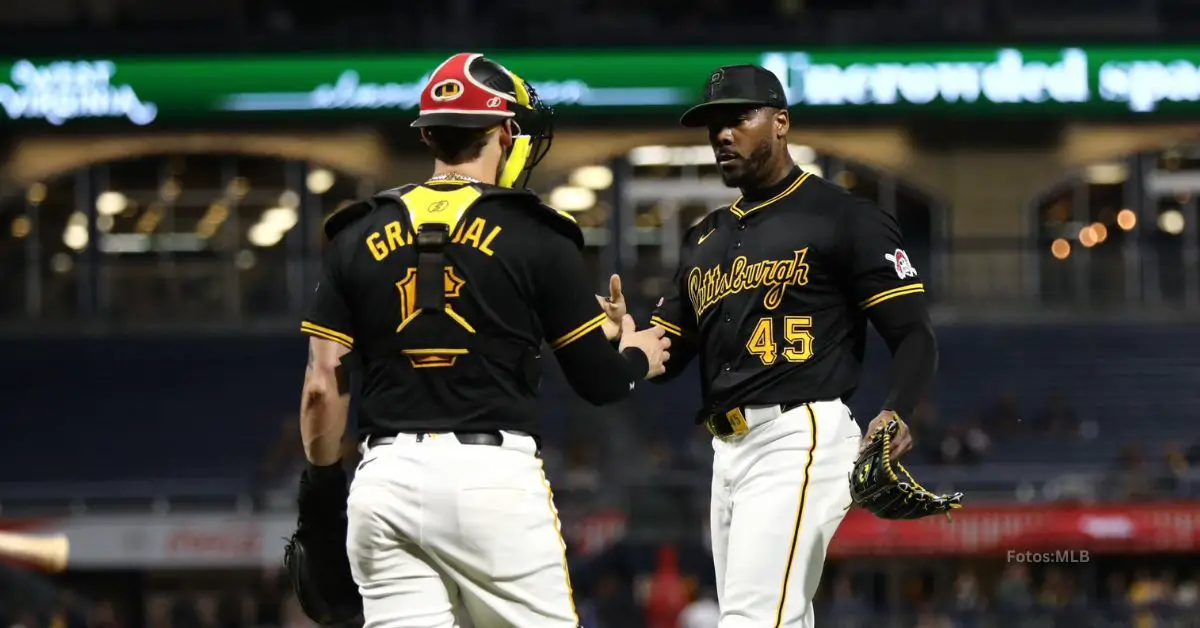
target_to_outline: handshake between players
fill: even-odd
[[[651,379],[663,374],[666,370],[666,363],[670,357],[669,349],[672,342],[663,329],[657,325],[638,331],[632,317],[628,314],[619,276],[614,274],[610,277],[609,297],[596,297],[607,318],[602,327],[606,337],[611,342],[620,341],[619,348],[621,352],[628,348],[636,348],[646,355],[648,365],[646,379]]]

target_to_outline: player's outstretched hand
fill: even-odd
[[[641,350],[647,357],[649,364],[646,380],[665,373],[665,364],[670,356],[668,350],[671,343],[670,338],[665,336],[665,332],[661,327],[653,326],[637,332],[633,317],[626,314],[621,320],[621,336],[620,349],[635,347]]]
[[[910,451],[913,446],[913,440],[907,424],[901,420],[897,434],[891,438],[891,458],[898,459]],[[898,418],[895,412],[884,410],[873,419],[869,425],[860,445],[860,452],[870,444],[870,436],[876,432],[885,428],[893,418]]]
[[[627,305],[623,294],[619,275],[614,274],[610,277],[609,290],[610,294],[607,298],[596,294],[596,298],[607,318],[602,328],[606,337],[610,342],[618,340],[622,333],[622,319],[627,313]]]

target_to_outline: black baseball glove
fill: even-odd
[[[362,599],[352,575],[346,549],[347,529],[346,506],[348,491],[346,475],[339,464],[331,467],[308,467],[301,476],[299,499],[299,516],[297,530],[288,541],[285,552],[284,562],[292,587],[305,614],[316,623],[325,626],[343,624],[362,614]]]
[[[899,462],[891,460],[891,440],[899,431],[902,422],[896,417],[883,428],[867,436],[869,440],[857,459],[850,480],[851,495],[854,503],[883,519],[916,519],[939,514],[949,515],[950,511],[961,507],[962,492],[949,495],[937,495],[922,487]]]

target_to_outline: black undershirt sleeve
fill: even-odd
[[[908,418],[930,387],[937,368],[938,356],[936,340],[924,301],[920,296],[888,301],[868,310],[869,319],[891,351],[892,359],[889,371],[889,388],[882,409],[893,411],[903,418]]]
[[[546,234],[541,245],[543,257],[535,272],[536,308],[545,336],[559,363],[570,386],[584,400],[594,405],[603,405],[619,401],[627,397],[637,381],[645,377],[649,369],[648,359],[640,349],[630,348],[618,353],[605,337],[602,327],[607,318],[597,302],[580,253],[569,240],[556,234]]]

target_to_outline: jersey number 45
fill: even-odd
[[[785,316],[782,320],[782,351],[776,339],[776,319],[772,317],[763,317],[756,324],[746,345],[747,351],[760,359],[763,364],[768,366],[773,364],[782,356],[787,362],[803,362],[811,358],[813,351],[812,347],[813,337],[811,332],[812,318],[808,316]]]

